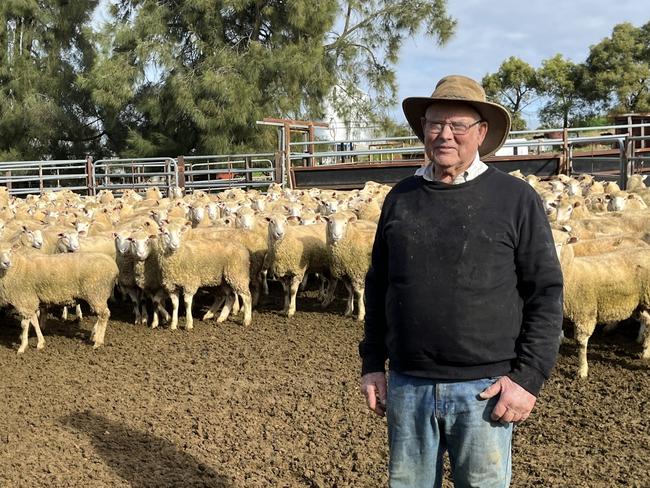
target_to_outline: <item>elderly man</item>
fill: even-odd
[[[359,348],[362,359],[362,389],[369,408],[380,416],[387,415],[390,454],[389,467],[390,487],[441,487],[443,453],[448,451],[455,487],[508,487],[511,473],[511,442],[513,425],[528,418],[544,380],[548,378],[557,356],[562,318],[562,276],[546,215],[539,197],[528,184],[483,163],[480,158],[496,151],[506,141],[511,117],[501,105],[487,102],[481,85],[463,76],[448,76],[439,82],[431,97],[406,98],[402,106],[409,124],[424,144],[430,164],[396,185],[386,197],[374,242],[371,267],[366,280],[366,305],[365,334]],[[388,382],[385,373],[386,359],[389,365]]]

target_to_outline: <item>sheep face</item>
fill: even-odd
[[[80,248],[79,237],[79,233],[76,231],[67,231],[58,234],[57,249],[58,251],[63,253],[72,252],[78,252]]]
[[[327,224],[326,229],[326,234],[328,243],[334,244],[340,241],[345,237],[349,223],[356,221],[356,217],[343,214],[334,214],[326,217]]]
[[[207,211],[208,217],[210,221],[214,222],[221,217],[219,207],[216,202],[210,202],[204,207]]]
[[[149,235],[143,233],[139,233],[127,238],[130,245],[130,251],[133,256],[140,261],[146,260],[149,256],[152,249],[152,240],[156,238],[155,236]]]
[[[128,235],[123,232],[114,232],[113,235],[115,242],[116,250],[119,254],[124,255],[128,254],[131,246],[131,242]]]
[[[200,223],[204,218],[205,216],[205,207],[201,205],[190,206],[190,213],[189,211],[191,221],[196,224]]]
[[[183,234],[190,228],[189,225],[168,225],[161,227],[160,231],[163,250],[174,253],[176,251],[180,248]]]
[[[241,214],[237,216],[236,223],[235,227],[249,230],[253,230],[255,226],[256,218],[254,214],[244,213],[246,214]]]
[[[610,199],[607,206],[607,211],[615,211],[619,212],[624,210],[626,206],[628,198],[626,194],[618,193],[619,194],[610,195]]]
[[[12,247],[7,245],[2,245],[4,246],[0,246],[0,270],[6,270],[10,268],[12,264]]]
[[[266,218],[269,223],[268,228],[268,235],[271,241],[278,241],[284,238],[288,226],[288,222],[286,216],[282,215],[274,215]]]

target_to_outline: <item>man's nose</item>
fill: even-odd
[[[439,137],[446,138],[444,139],[449,139],[454,137],[451,127],[451,124],[447,123],[442,124],[442,129],[440,133],[439,132]]]

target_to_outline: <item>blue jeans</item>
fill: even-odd
[[[387,413],[390,458],[389,463],[390,488],[421,488],[441,487],[443,453],[448,450],[455,487],[505,488],[510,485],[512,424],[505,425],[490,420],[490,414],[498,399],[498,395],[488,400],[480,400],[477,395],[498,378],[491,378],[451,383],[410,376],[390,371],[388,380]]]

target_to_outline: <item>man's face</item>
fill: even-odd
[[[423,126],[425,150],[428,157],[435,165],[444,170],[449,168],[469,166],[474,159],[480,145],[483,141],[487,132],[487,122],[475,123],[481,119],[480,115],[471,107],[462,103],[451,102],[449,103],[437,103],[427,108]],[[454,133],[450,124],[463,124],[470,127],[465,134]],[[441,129],[434,123],[446,123]]]

